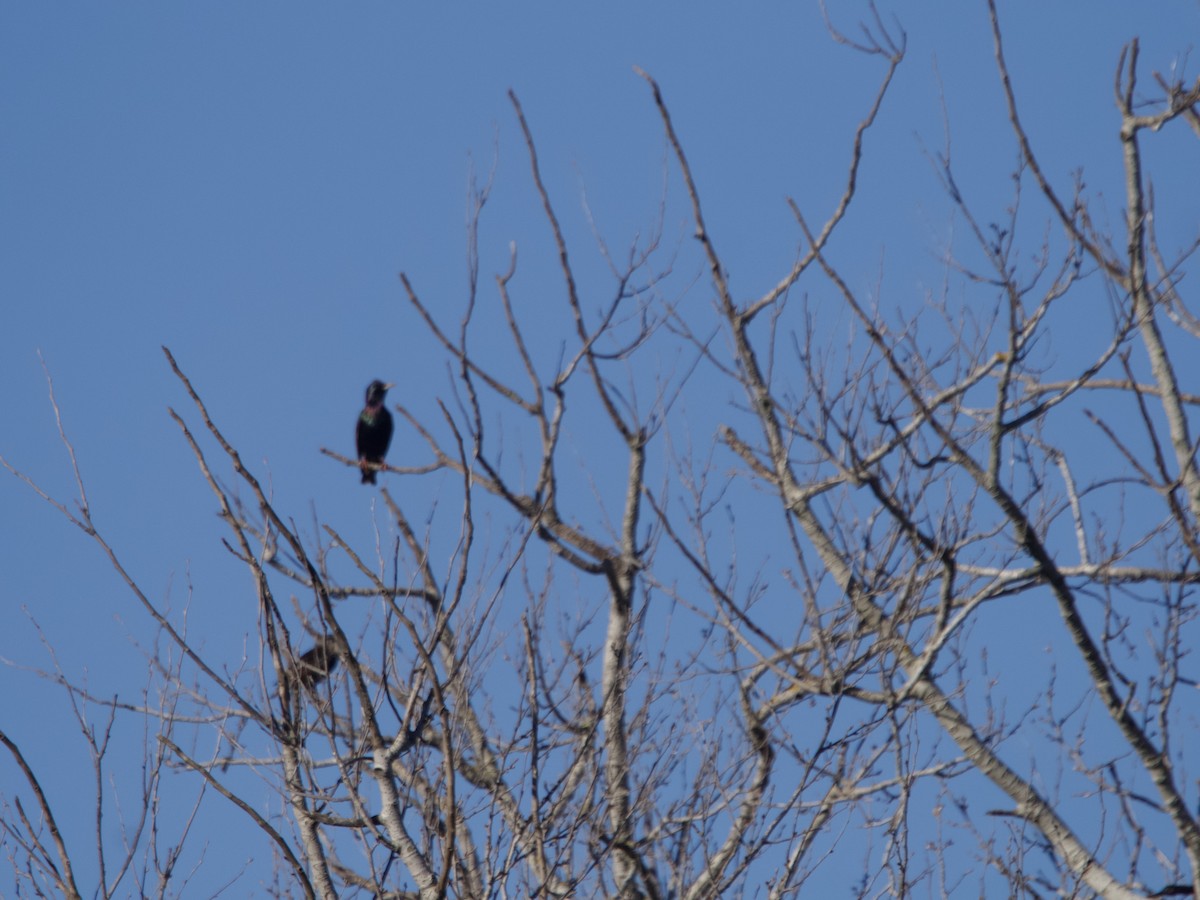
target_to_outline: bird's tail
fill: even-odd
[[[361,482],[365,484],[376,484],[376,470],[369,465],[364,463],[362,466],[362,473]]]

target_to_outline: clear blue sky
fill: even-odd
[[[547,184],[572,239],[591,247],[580,199],[585,195],[602,233],[619,249],[654,220],[663,183],[663,132],[637,64],[659,80],[697,177],[713,235],[743,297],[760,292],[786,272],[797,243],[785,196],[822,221],[841,190],[852,129],[869,102],[882,69],[828,40],[816,3],[187,3],[6,3],[0,15],[0,452],[62,499],[73,494],[36,353],[45,354],[99,522],[153,598],[182,605],[194,583],[197,627],[235,654],[252,626],[245,575],[220,549],[213,504],[165,407],[187,405],[158,348],[168,344],[244,455],[298,517],[314,508],[352,534],[370,540],[371,495],[318,447],[352,452],[351,423],[370,378],[399,381],[398,399],[426,413],[447,377],[405,304],[396,273],[406,271],[433,306],[456,313],[466,291],[464,218],[468,175],[499,164],[483,245],[483,278],[504,268],[509,241],[517,241],[534,279],[550,248],[507,92],[518,93],[536,137]],[[1003,210],[1015,156],[992,63],[986,6],[973,0],[881,4],[908,31],[908,56],[877,129],[868,139],[861,205],[846,230],[858,243],[838,250],[871,280],[884,264],[913,287],[893,303],[921,302],[949,227],[948,207],[921,149],[944,146],[936,73],[944,85],[961,188],[981,204]],[[1140,34],[1145,64],[1164,70],[1191,50],[1189,75],[1199,65],[1200,5],[1194,0],[1153,2],[1001,3],[1012,70],[1025,121],[1050,174],[1064,186],[1080,166],[1116,221],[1122,209],[1112,76],[1121,44]],[[48,665],[28,617],[41,624],[67,672],[105,693],[134,690],[146,671],[122,635],[147,634],[132,601],[91,545],[13,478],[0,476],[0,656],[29,666]],[[13,668],[0,668],[3,726],[46,766],[83,762],[61,693]],[[1157,163],[1200,172],[1194,143],[1159,145]],[[1176,224],[1200,222],[1200,191],[1163,210]],[[852,31],[862,4],[831,3],[843,28]],[[11,788],[12,769],[0,764],[0,787]]]

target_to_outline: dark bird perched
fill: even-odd
[[[384,400],[387,390],[395,385],[375,380],[366,389],[366,404],[359,417],[356,428],[356,441],[357,453],[362,474],[362,483],[376,483],[376,470],[373,466],[382,464],[390,443],[393,431],[393,421],[391,415],[384,405]]]
[[[326,635],[318,640],[315,646],[300,655],[296,662],[293,672],[298,682],[311,688],[316,686],[332,674],[340,661],[336,651],[336,640],[331,636]]]

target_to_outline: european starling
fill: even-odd
[[[359,417],[356,428],[356,439],[357,453],[362,473],[362,483],[376,483],[376,469],[372,466],[382,464],[390,443],[393,431],[393,421],[391,415],[384,405],[385,393],[394,385],[375,380],[366,389],[366,404]]]
[[[335,640],[332,636],[326,635],[319,639],[315,646],[300,655],[293,670],[298,681],[313,688],[333,673],[339,662]]]

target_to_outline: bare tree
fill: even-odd
[[[174,861],[191,834],[186,823],[170,839],[155,825],[157,789],[169,766],[190,776],[197,802],[232,804],[276,858],[277,891],[290,896],[706,898],[743,895],[782,898],[835,883],[861,896],[984,894],[1127,897],[1195,894],[1200,881],[1200,796],[1185,753],[1198,709],[1189,654],[1200,574],[1200,491],[1192,408],[1176,368],[1200,329],[1184,298],[1184,268],[1198,241],[1169,249],[1159,237],[1141,146],[1165,128],[1200,127],[1200,85],[1165,80],[1145,96],[1136,40],[1120,56],[1114,86],[1127,197],[1121,231],[1104,232],[1083,184],[1054,184],[1022,123],[993,0],[989,0],[996,65],[1019,158],[1011,204],[1001,212],[976,208],[959,189],[949,147],[930,157],[970,241],[947,248],[948,288],[921,311],[886,309],[841,266],[836,244],[871,156],[870,133],[905,55],[904,33],[876,17],[856,40],[830,32],[880,69],[878,88],[853,136],[839,202],[817,218],[794,201],[796,261],[764,295],[745,297],[728,273],[664,92],[646,72],[696,245],[666,250],[665,215],[622,256],[598,239],[609,283],[581,285],[572,247],[540,170],[534,125],[511,94],[559,272],[557,308],[524,293],[515,245],[508,268],[485,287],[478,243],[491,183],[472,189],[467,296],[454,321],[423,298],[418,276],[401,275],[402,289],[454,376],[433,420],[397,405],[413,466],[382,465],[380,494],[394,533],[373,548],[355,547],[327,524],[308,538],[244,462],[181,365],[165,351],[191,407],[171,413],[230,531],[225,543],[254,583],[260,657],[233,671],[192,643],[181,621],[147,596],[93,521],[81,477],[74,509],[15,472],[99,546],[162,635],[142,704],[111,702],[59,673],[90,744],[101,811],[105,746],[87,711],[149,721],[142,810],[115,854],[97,833],[101,893],[179,891]],[[72,859],[31,762],[0,732],[26,784],[8,796],[3,828],[15,879],[31,889],[81,896]],[[455,510],[406,510],[392,485],[436,473],[457,485]],[[991,662],[1038,656],[1049,675],[1037,690]],[[559,317],[564,329],[552,349],[530,341],[531,322]],[[1060,357],[1045,350],[1053,334],[1078,337]],[[849,338],[831,343],[832,323],[850,321]],[[328,449],[329,465],[358,463]],[[263,787],[279,801],[264,814]]]

